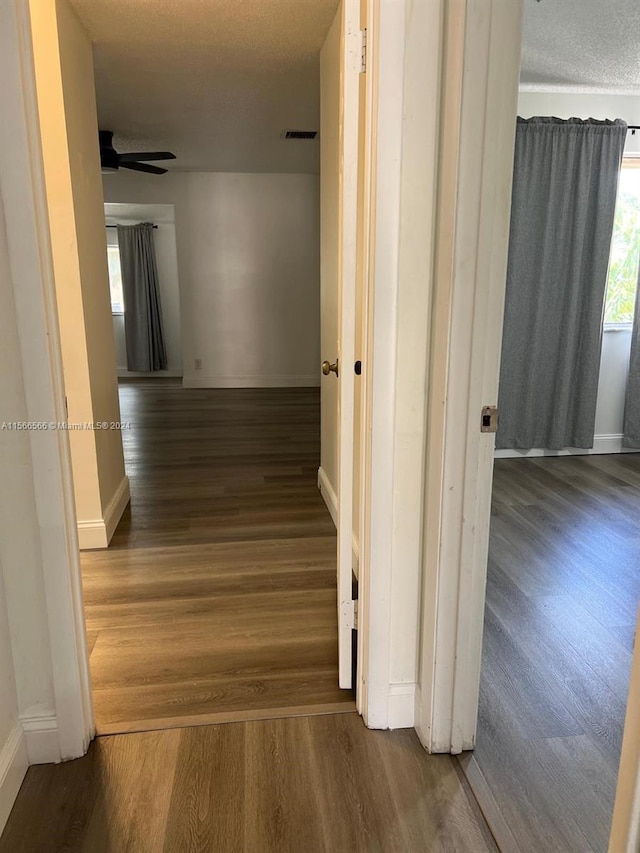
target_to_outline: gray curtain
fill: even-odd
[[[162,327],[162,318],[153,235],[153,227],[149,222],[129,226],[117,225],[125,311],[124,318],[128,369],[132,371],[150,372],[167,368],[167,359]]]
[[[618,180],[626,132],[625,122],[537,117],[517,120],[509,252],[499,395],[500,419],[496,447],[512,449],[582,447],[593,447],[595,412],[601,350],[603,309]]]
[[[639,265],[638,279],[631,347],[630,365],[627,385],[624,417],[623,438],[623,446],[630,448],[640,448],[640,267]]]

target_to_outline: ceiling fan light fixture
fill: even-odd
[[[118,155],[113,147],[112,142],[113,133],[109,131],[99,131],[99,139],[101,166],[101,173],[106,174],[113,173],[118,171]]]
[[[99,139],[101,167],[102,174],[111,174],[117,172],[122,168],[154,174],[164,174],[168,170],[150,164],[143,161],[152,160],[166,160],[175,159],[175,155],[171,152],[163,151],[132,152],[120,154],[115,150],[112,143],[113,132],[99,130]]]

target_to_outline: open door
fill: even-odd
[[[360,29],[360,0],[343,0],[341,143],[342,167],[340,171],[339,192],[339,317],[338,364],[344,368],[338,374],[339,392],[338,415],[338,545],[337,568],[339,653],[339,686],[345,688],[353,687],[352,632],[356,627],[357,604],[353,596],[353,503],[354,475],[354,403],[356,292],[357,212],[358,183],[359,75],[362,70],[363,40]]]
[[[322,453],[319,481],[321,491],[333,516],[338,531],[337,580],[339,662],[339,686],[346,689],[353,686],[352,632],[355,627],[356,605],[353,594],[353,536],[354,368],[355,344],[357,191],[358,185],[358,110],[359,76],[362,66],[362,39],[359,26],[360,12],[359,0],[343,0],[321,52],[321,301],[322,389],[321,393]]]

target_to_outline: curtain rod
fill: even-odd
[[[636,131],[640,130],[640,126],[629,126],[628,125],[627,130],[632,132],[632,135],[635,135]]]
[[[106,224],[105,228],[116,228],[119,226],[112,224]],[[156,229],[159,227],[153,223],[152,228]],[[148,223],[140,223],[143,224],[150,224]]]

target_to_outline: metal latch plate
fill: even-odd
[[[498,426],[498,410],[496,406],[485,406],[482,408],[481,423],[481,432],[486,433],[493,433],[497,432]]]

